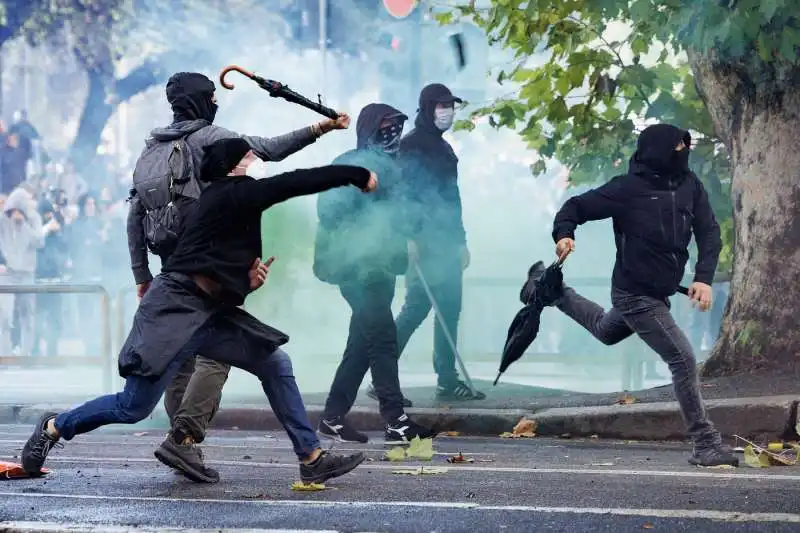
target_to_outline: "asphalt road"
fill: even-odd
[[[49,523],[51,532],[59,530],[57,525],[104,524],[157,529],[171,527],[207,529],[244,528],[280,531],[430,533],[460,532],[545,531],[582,532],[604,531],[727,532],[800,532],[800,469],[791,467],[762,469],[698,469],[687,465],[687,445],[566,440],[445,437],[435,440],[436,455],[431,463],[391,463],[381,460],[386,449],[380,441],[364,445],[336,445],[337,450],[365,449],[370,459],[351,474],[329,482],[327,491],[295,493],[289,486],[300,476],[286,435],[236,431],[214,431],[204,444],[208,462],[221,470],[223,481],[214,485],[197,485],[169,471],[154,459],[152,452],[163,436],[161,432],[136,433],[128,428],[124,431],[104,430],[80,437],[51,453],[49,477],[36,480],[0,480],[0,531],[36,531],[30,526],[13,529],[11,522]],[[30,427],[0,426],[0,461],[17,457]],[[419,476],[394,473],[422,465],[449,469],[445,472]],[[451,466],[445,458],[459,450],[476,462]]]

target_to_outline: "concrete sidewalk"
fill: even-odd
[[[610,438],[632,440],[672,440],[685,438],[685,428],[677,402],[656,402],[643,403],[560,407],[547,407],[540,409],[494,409],[463,407],[411,408],[406,411],[420,423],[432,427],[438,432],[453,431],[466,435],[495,435],[512,430],[513,426],[524,416],[538,423],[537,434],[543,436]],[[707,400],[710,417],[727,438],[737,435],[754,440],[797,439],[799,394],[789,395]],[[262,405],[239,405],[235,407],[222,407],[211,426],[220,429],[275,430],[282,429],[273,413]],[[43,412],[69,409],[68,405],[0,406],[0,424],[20,423],[33,424]],[[367,431],[383,430],[385,424],[376,407],[355,407],[347,418],[359,429]],[[160,408],[138,426],[150,428],[168,428],[168,422],[164,411]],[[312,421],[315,425],[322,413],[322,406],[310,404],[307,408]]]

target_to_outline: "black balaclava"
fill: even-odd
[[[442,84],[438,83],[434,83],[428,85],[422,89],[419,98],[419,107],[415,121],[415,125],[417,128],[436,135],[440,136],[445,132],[436,127],[434,121],[434,114],[436,105],[440,103],[447,104],[462,103],[462,99],[453,95],[449,88]]]
[[[357,148],[376,148],[390,154],[396,153],[399,146],[404,124],[408,117],[396,109],[386,104],[372,103],[364,107],[359,114],[356,124],[357,142]],[[388,125],[381,127],[383,121],[390,121]]]
[[[167,99],[172,108],[174,122],[188,121],[201,119],[213,123],[218,107],[212,100],[215,90],[215,84],[205,75],[198,73],[179,72],[173,75],[168,81],[166,87],[166,93]]]
[[[643,165],[657,174],[667,176],[681,174],[689,172],[689,162],[691,139],[689,132],[668,124],[657,124],[646,128],[640,135],[637,142],[637,150],[632,159],[636,163]],[[685,144],[685,148],[676,152],[676,147],[681,141]]]
[[[227,138],[216,141],[205,148],[204,155],[201,166],[200,180],[206,182],[214,181],[225,177],[235,168],[242,159],[251,149],[250,145],[242,138]]]

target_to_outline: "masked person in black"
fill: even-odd
[[[218,107],[213,82],[201,73],[181,72],[173,75],[166,84],[166,95],[173,112],[173,123],[167,127],[154,129],[150,135],[154,141],[171,142],[184,138],[193,169],[200,169],[205,148],[221,139],[240,138],[245,140],[259,159],[267,161],[279,161],[313,143],[322,135],[330,131],[349,127],[350,118],[343,114],[336,120],[328,120],[273,138],[244,136],[214,124]],[[204,357],[200,354],[197,358],[188,358],[166,390],[164,404],[171,423],[171,429],[168,436],[155,452],[156,457],[163,463],[184,473],[191,479],[198,482],[216,482],[220,477],[215,470],[204,465],[202,452],[195,444],[203,441],[207,427],[219,407],[223,387],[228,377],[230,365]],[[141,298],[149,288],[152,278],[148,262],[148,250],[145,237],[145,208],[138,196],[132,195],[127,227],[132,270],[137,286],[137,294]],[[182,212],[188,213],[204,185],[197,175],[192,175],[190,180],[183,186],[176,202]],[[161,256],[161,263],[166,264],[169,255]]]
[[[97,398],[66,412],[43,414],[22,452],[23,468],[32,475],[38,475],[50,450],[62,439],[66,440],[109,424],[138,422],[150,414],[184,361],[200,353],[213,360],[238,367],[258,377],[273,411],[287,432],[300,462],[301,478],[307,482],[321,482],[347,473],[364,461],[364,455],[338,456],[324,452],[309,421],[293,373],[290,358],[279,348],[289,340],[286,335],[262,323],[240,308],[248,294],[263,284],[265,274],[259,260],[262,245],[261,220],[263,211],[285,200],[352,184],[367,193],[377,187],[377,176],[362,167],[336,165],[290,172],[269,179],[255,180],[246,176],[247,167],[257,158],[246,140],[234,138],[217,141],[207,148],[202,167],[202,177],[212,182],[199,198],[173,253],[140,302],[129,335],[120,352],[119,369],[126,382],[122,392]]]
[[[423,284],[428,284],[452,338],[457,339],[458,324],[462,305],[463,271],[469,265],[470,255],[467,247],[458,182],[458,158],[450,145],[442,136],[452,126],[456,104],[463,101],[442,84],[430,84],[421,91],[414,129],[401,140],[399,158],[404,176],[416,198],[414,214],[419,221],[409,242],[410,261],[417,263],[424,279],[420,280],[416,267],[412,264],[406,277],[407,287],[404,305],[396,320],[398,336],[399,354],[403,351],[411,337],[430,313],[432,304]],[[433,364],[437,377],[436,397],[440,400],[451,401],[485,399],[485,394],[474,392],[460,380],[456,368],[456,355],[450,345],[439,321],[435,319],[434,332]],[[367,393],[374,398],[374,388],[370,388]],[[410,406],[411,401],[405,400],[406,405]]]
[[[378,193],[367,196],[345,189],[330,190],[318,196],[319,223],[315,247],[314,273],[321,281],[337,285],[352,311],[348,338],[342,361],[336,373],[318,429],[320,434],[340,441],[367,442],[367,436],[354,428],[346,421],[366,372],[370,369],[382,415],[387,423],[385,438],[391,442],[407,442],[416,437],[427,438],[431,432],[411,421],[405,413],[398,377],[398,353],[397,332],[391,309],[397,276],[404,274],[408,266],[407,241],[411,234],[413,221],[407,208],[409,195],[396,161],[396,156],[406,116],[390,106],[383,104],[368,104],[360,113],[357,122],[357,148],[340,155],[332,164],[348,164],[368,168],[381,175],[381,188]]]
[[[708,418],[701,395],[692,346],[671,315],[669,297],[676,293],[688,259],[688,249],[693,233],[698,247],[698,258],[689,295],[702,312],[711,308],[711,287],[721,248],[720,231],[703,185],[688,166],[691,138],[689,133],[674,126],[662,124],[648,127],[641,134],[627,174],[616,177],[603,186],[569,199],[555,216],[553,232],[557,256],[564,257],[575,249],[574,237],[577,226],[593,220],[612,219],[616,245],[616,260],[613,272],[611,298],[613,307],[608,311],[566,286],[555,305],[604,344],[613,345],[636,333],[663,359],[671,371],[675,394],[694,444],[694,452],[688,462],[699,466],[738,465],[738,461],[722,443],[720,433]],[[532,276],[537,277],[545,268],[540,261]]]

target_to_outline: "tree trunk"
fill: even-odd
[[[79,171],[85,171],[95,157],[102,133],[115,108],[109,102],[110,85],[107,76],[92,68],[86,71],[88,75],[89,88],[79,123],[78,131],[70,149],[70,159]]]
[[[118,80],[109,79],[103,72],[110,69],[107,65],[105,69],[87,69],[89,89],[76,136],[70,148],[70,159],[78,169],[86,169],[95,157],[102,133],[118,105],[153,86],[166,80],[168,72],[164,67],[164,62],[175,54],[160,56],[147,60],[124,77]]]
[[[727,146],[732,160],[732,195],[735,230],[734,260],[730,294],[719,338],[703,370],[705,376],[731,375],[762,370],[792,371],[800,377],[800,211],[800,92],[796,80],[800,79],[800,71],[764,64],[757,73],[692,53],[689,57],[699,91],[703,97],[714,122],[717,133]]]

